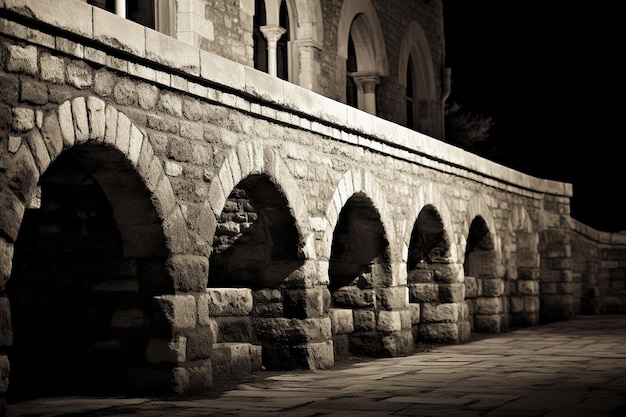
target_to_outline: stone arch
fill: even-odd
[[[490,209],[483,197],[477,194],[468,203],[466,230],[466,242],[464,258],[465,286],[465,300],[468,310],[468,318],[471,331],[486,333],[499,333],[508,329],[509,324],[508,289],[507,283],[503,278],[503,268],[501,264],[501,243],[500,236],[495,227],[495,221]]]
[[[459,236],[461,252],[459,255],[463,254],[463,258],[466,258],[467,243],[466,239],[469,233],[471,224],[474,219],[478,217],[483,219],[488,229],[494,244],[494,249],[499,263],[502,258],[501,245],[501,239],[497,229],[494,217],[492,211],[484,198],[481,195],[477,194],[467,203],[467,212],[461,233],[463,234]]]
[[[384,196],[384,191],[375,178],[370,172],[363,169],[354,169],[346,172],[338,183],[336,187],[331,201],[326,211],[326,232],[324,236],[325,240],[322,246],[322,253],[317,254],[321,259],[330,260],[333,232],[337,225],[339,219],[339,215],[349,198],[355,194],[362,193],[370,199],[374,207],[379,213],[387,238],[390,244],[390,262],[398,262],[400,258],[398,251],[393,245],[396,240],[394,224],[391,214],[391,210],[388,205]]]
[[[266,175],[277,188],[279,192],[285,196],[290,214],[295,221],[295,225],[299,235],[299,249],[302,253],[304,259],[315,259],[314,238],[309,226],[307,205],[295,179],[291,174],[288,167],[282,159],[270,148],[248,142],[241,142],[228,153],[217,175],[211,183],[209,191],[209,205],[213,215],[217,219],[223,211],[228,198],[234,187],[247,177],[255,175]],[[210,239],[214,238],[214,232]]]
[[[445,197],[433,183],[420,186],[412,199],[409,209],[407,218],[410,222],[413,219],[417,220],[420,213],[424,207],[431,206],[436,210],[441,222],[442,226],[449,249],[449,261],[455,263],[459,262],[458,255],[458,248],[456,242],[454,241],[452,216]],[[408,254],[414,223],[404,222],[402,232],[402,261],[408,262]]]
[[[384,35],[375,9],[369,0],[346,0],[343,5],[338,27],[338,44],[337,49],[339,57],[345,61],[348,56],[348,39],[355,19],[362,19],[358,26],[356,34],[360,39],[360,46],[354,45],[357,49],[357,59],[361,59],[360,63],[359,71],[368,71],[376,74],[380,76],[384,76],[388,75],[388,70],[387,55],[384,40]]]
[[[110,345],[93,343],[92,351],[76,351],[76,358],[80,354],[101,356],[106,349],[115,357],[114,349],[133,350],[134,359],[140,360],[132,366],[150,368],[144,357],[148,338],[148,323],[157,315],[151,300],[156,295],[174,293],[175,285],[167,270],[167,260],[184,250],[184,225],[169,183],[147,137],[126,115],[97,97],[89,96],[72,98],[53,109],[13,109],[14,114],[33,112],[36,123],[31,128],[11,137],[6,150],[2,150],[2,164],[8,168],[0,193],[14,209],[4,212],[0,224],[0,249],[8,249],[0,257],[2,261],[2,293],[15,300],[18,293],[37,288],[36,283],[24,284],[24,277],[37,271],[31,260],[25,263],[24,253],[33,249],[27,245],[36,243],[41,230],[30,227],[33,212],[46,209],[46,215],[57,208],[48,204],[48,190],[58,204],[62,195],[54,190],[83,184],[67,174],[78,173],[80,178],[89,177],[91,194],[86,197],[98,210],[102,204],[109,207],[108,219],[98,219],[100,224],[116,230],[107,241],[119,249],[103,250],[102,254],[115,257],[102,264],[103,271],[98,270],[83,279],[79,275],[90,258],[84,258],[73,252],[64,262],[83,265],[70,274],[81,289],[81,295],[65,299],[65,304],[76,304],[79,309],[99,309],[99,314],[112,315],[107,324],[88,326],[90,337],[104,337],[109,333],[117,335],[119,344]],[[11,301],[13,312],[35,310],[31,307],[40,300],[55,298],[43,293],[39,298],[27,297],[16,303]],[[106,390],[108,377],[98,373],[100,380],[93,385]],[[12,317],[21,328],[27,318],[19,313]],[[117,378],[128,378],[129,389],[137,388],[129,374],[118,374]],[[85,216],[79,211],[71,215],[85,226]],[[70,246],[58,245],[75,251],[82,248],[80,240]],[[90,320],[85,310],[78,310],[80,320]],[[22,278],[17,281],[8,279],[12,270]],[[37,202],[40,181],[43,189],[43,198]],[[108,372],[109,365],[102,365],[97,372]],[[85,235],[85,229],[79,229],[72,236]],[[18,344],[32,342],[19,336]],[[53,223],[54,228],[63,227],[63,223]],[[91,243],[101,240],[92,235]],[[61,181],[59,186],[51,187],[55,181]],[[54,281],[52,271],[47,281]],[[29,225],[23,224],[27,215]],[[79,330],[76,337],[84,337]],[[86,206],[75,206],[80,211]],[[25,264],[30,270],[21,269]],[[12,264],[18,258],[19,265]]]
[[[403,37],[400,48],[398,80],[402,87],[407,88],[407,71],[409,59],[411,59],[414,72],[413,98],[415,102],[415,107],[414,111],[416,126],[410,127],[419,127],[423,132],[427,133],[431,132],[434,127],[433,115],[434,107],[437,102],[437,98],[435,76],[432,57],[427,37],[425,31],[419,23],[415,21],[410,24]]]

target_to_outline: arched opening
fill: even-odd
[[[263,288],[279,288],[288,274],[303,264],[299,243],[300,237],[286,199],[266,175],[250,175],[238,184],[229,196],[218,221],[210,263],[209,286],[214,287],[244,287],[256,290]]]
[[[109,148],[90,146],[78,146],[61,154],[40,178],[41,202],[39,207],[26,210],[15,246],[12,275],[7,284],[7,292],[11,305],[14,344],[9,351],[11,370],[7,401],[12,402],[49,395],[121,395],[140,391],[140,372],[150,367],[146,360],[146,348],[150,335],[153,315],[152,299],[154,295],[174,292],[165,268],[166,246],[158,216],[151,202],[149,193],[123,154]]]
[[[291,80],[289,64],[291,62],[290,43],[290,29],[289,14],[287,4],[285,0],[282,0],[281,3],[279,13],[279,26],[285,30],[277,42],[277,57],[276,55],[277,63],[276,62],[277,70],[277,76],[282,79],[287,80]]]
[[[265,0],[255,0],[255,11],[253,19],[253,52],[254,68],[266,72],[268,71],[268,66],[267,41],[264,35],[261,31],[261,27],[265,26],[267,21],[266,19]]]
[[[466,247],[464,267],[465,277],[465,294],[471,329],[476,332],[491,333],[498,333],[508,324],[503,319],[507,301],[506,297],[501,297],[504,293],[504,282],[497,272],[497,256],[493,237],[483,216],[476,216],[470,226]]]
[[[405,91],[406,97],[406,120],[407,126],[412,128],[416,128],[416,122],[417,118],[415,113],[417,109],[416,102],[417,104],[417,93],[414,89],[415,83],[414,79],[415,75],[414,72],[414,68],[411,57],[409,57],[407,65],[406,82],[406,87]]]
[[[333,236],[329,270],[331,297],[331,315],[333,339],[336,360],[345,359],[351,355],[364,356],[388,356],[382,340],[386,333],[377,326],[380,310],[377,298],[377,290],[385,286],[390,274],[389,246],[379,214],[368,197],[364,193],[358,192],[348,199],[341,212]]]
[[[449,343],[456,342],[456,331],[447,332],[442,331],[442,327],[450,325],[448,317],[439,317],[435,314],[429,315],[430,311],[443,304],[460,302],[463,297],[457,294],[459,290],[458,285],[450,278],[450,247],[441,216],[433,205],[426,205],[421,210],[414,224],[408,249],[407,268],[407,284],[409,288],[409,302],[414,312],[426,315],[425,323],[422,322],[422,317],[418,317],[412,321],[413,338],[416,343]],[[437,331],[430,330],[437,327]]]
[[[229,308],[216,308],[212,312],[218,326],[220,338],[218,344],[238,343],[253,352],[258,352],[258,359],[268,369],[292,369],[291,358],[277,354],[286,344],[285,340],[276,337],[276,333],[264,325],[275,319],[284,317],[283,298],[287,277],[304,264],[300,241],[300,236],[288,206],[288,201],[266,174],[249,176],[239,183],[230,194],[219,217],[209,264],[208,295],[215,300],[214,304],[227,303]],[[254,349],[262,345],[262,351]]]
[[[346,104],[358,108],[358,99],[357,88],[353,78],[352,74],[358,72],[357,64],[356,53],[353,39],[350,33],[348,40],[348,56],[346,62]]]

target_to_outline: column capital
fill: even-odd
[[[276,43],[286,31],[286,29],[279,26],[271,26],[267,25],[269,26],[264,26],[260,27],[260,30],[268,41],[270,43]]]

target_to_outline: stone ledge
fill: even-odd
[[[36,0],[3,0],[0,7],[26,18],[63,28],[71,33],[174,69],[194,77],[201,77],[208,81],[222,85],[243,95],[250,94],[267,104],[258,106],[259,114],[266,114],[264,108],[285,107],[297,112],[299,117],[306,115],[320,120],[318,130],[338,132],[329,136],[338,139],[343,136],[341,127],[359,132],[366,137],[360,138],[358,143],[378,152],[390,152],[391,156],[403,150],[411,154],[410,160],[417,163],[416,158],[431,168],[444,171],[457,170],[462,176],[483,175],[497,187],[505,187],[509,184],[526,190],[568,197],[573,195],[572,184],[536,178],[465,151],[447,143],[369,114],[285,81],[199,49],[171,37],[129,21],[76,0],[57,0],[53,9],[47,3]],[[190,93],[192,81],[176,75],[158,72],[157,82],[171,80],[171,86]],[[84,47],[78,43],[59,38],[55,47],[82,59]],[[107,63],[122,71],[131,73],[129,63],[119,66],[121,60],[109,56]],[[121,37],[117,31],[117,26],[124,27],[124,32],[138,35]],[[108,22],[107,28],[94,28],[94,22]],[[223,93],[214,99],[224,102],[228,95]],[[134,75],[142,75],[135,64],[132,71]],[[211,89],[206,88],[206,98],[211,99]],[[241,100],[231,100],[233,106],[237,107]],[[25,33],[26,38],[34,42],[32,36]],[[66,13],[70,7],[73,13]],[[336,126],[329,130],[329,125]]]

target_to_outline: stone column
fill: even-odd
[[[268,73],[273,76],[277,76],[277,43],[286,31],[287,30],[279,26],[264,26],[260,28],[260,29],[263,34],[266,38],[268,42]]]
[[[319,58],[321,51],[321,45],[313,40],[300,40],[295,42],[298,48],[299,64],[299,77],[298,84],[306,89],[317,92],[319,91],[319,83],[318,78],[320,74],[320,62]]]
[[[126,18],[126,0],[115,0],[115,11],[117,15],[123,18]]]
[[[380,82],[379,77],[374,73],[353,73],[351,75],[357,87],[359,108],[371,114],[376,115],[376,87]]]

